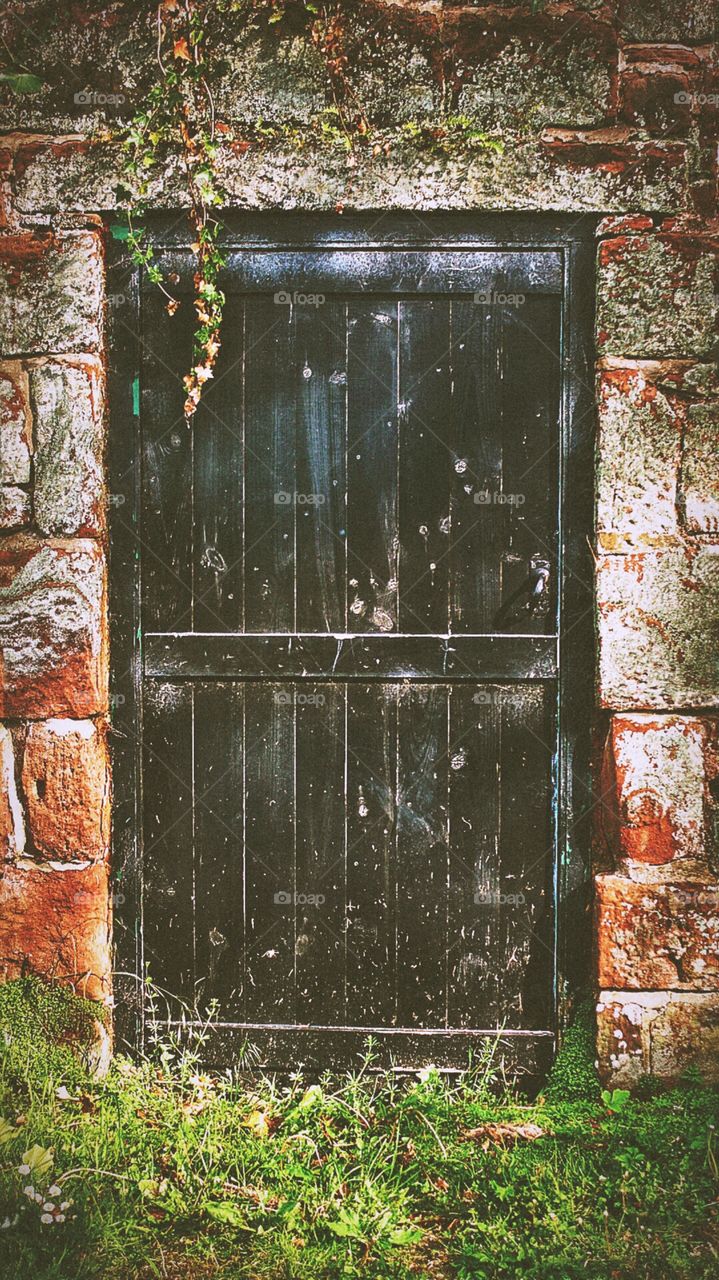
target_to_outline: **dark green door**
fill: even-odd
[[[415,247],[320,242],[242,248],[231,256],[220,360],[191,430],[183,423],[181,378],[190,357],[191,297],[172,320],[150,284],[141,297],[138,553],[140,636],[136,652],[140,729],[142,917],[141,957],[152,978],[192,1011],[214,1001],[223,1055],[249,1040],[269,1065],[351,1063],[370,1033],[395,1064],[463,1066],[479,1040],[500,1027],[515,1056],[530,1067],[545,1058],[555,1038],[555,896],[560,776],[558,719],[561,469],[563,254],[555,248],[504,250],[453,244]],[[184,289],[193,271],[191,254],[178,248],[166,254]]]

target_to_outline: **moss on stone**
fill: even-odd
[[[107,1012],[95,1002],[78,997],[67,987],[31,976],[0,984],[0,1059],[5,1076],[17,1081],[18,1086],[47,1078],[48,1074],[63,1078],[78,1079],[85,1076],[88,1069],[97,1065],[97,1048],[99,1039],[107,1037]]]
[[[599,1093],[599,1081],[595,1063],[595,1025],[593,1005],[589,999],[577,1006],[572,1023],[566,1032],[558,1054],[549,1074],[544,1094],[549,1102],[570,1102],[584,1100],[595,1101]]]

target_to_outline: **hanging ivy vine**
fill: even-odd
[[[196,315],[191,368],[184,377],[186,421],[193,419],[205,385],[212,377],[221,342],[221,323],[225,298],[218,282],[226,258],[219,244],[222,223],[217,211],[228,201],[216,165],[220,140],[231,130],[217,119],[211,85],[217,67],[211,34],[217,31],[217,17],[227,13],[249,17],[252,11],[267,10],[270,24],[281,21],[291,9],[299,13],[313,45],[323,57],[339,128],[351,145],[352,133],[367,135],[367,119],[348,81],[340,7],[320,6],[295,0],[160,0],[156,14],[158,80],[149,93],[146,106],[134,116],[127,134],[125,172],[133,193],[127,240],[132,257],[165,295],[168,314],[173,315],[181,305],[172,288],[178,281],[164,277],[144,228],[138,224],[154,177],[168,152],[178,155],[187,194],[196,265],[194,276],[194,307]]]
[[[189,202],[189,215],[194,235],[193,248],[197,260],[194,276],[194,307],[197,320],[193,340],[192,366],[184,378],[186,419],[190,420],[197,409],[204,385],[212,376],[220,346],[220,328],[225,297],[217,282],[226,258],[218,245],[221,224],[215,212],[226,200],[216,174],[217,130],[210,80],[209,54],[206,38],[209,6],[185,0],[161,0],[157,9],[157,56],[160,78],[149,94],[146,107],[134,116],[126,142],[126,173],[139,197],[129,216],[128,244],[134,260],[146,269],[149,279],[165,293],[168,313],[175,314],[181,302],[170,290],[175,281],[164,278],[144,229],[136,224],[156,168],[167,149],[178,151]]]
[[[165,176],[168,158],[176,157],[186,189],[196,262],[193,305],[196,315],[191,366],[184,378],[186,420],[192,420],[207,382],[212,378],[220,347],[224,295],[218,282],[226,259],[221,246],[222,223],[219,210],[229,202],[217,165],[222,144],[240,152],[284,137],[300,148],[307,142],[308,129],[257,121],[237,136],[229,124],[217,117],[212,88],[227,68],[222,49],[227,40],[227,18],[235,28],[262,20],[268,27],[282,22],[309,41],[319,55],[326,71],[329,104],[309,129],[319,141],[346,149],[349,170],[356,166],[354,151],[358,144],[369,147],[373,155],[390,153],[391,143],[385,138],[371,139],[367,115],[350,78],[346,24],[348,12],[360,13],[364,0],[315,2],[311,0],[159,0],[156,10],[156,60],[159,73],[142,109],[135,115],[125,137],[125,168],[129,207],[128,243],[132,256],[165,295],[167,310],[172,316],[182,305],[174,290],[178,278],[165,278],[141,221],[154,179]],[[465,116],[444,114],[439,122],[405,122],[398,133],[403,143],[415,143],[424,151],[446,152],[460,142],[464,148],[502,151],[502,142],[487,135]],[[376,14],[376,0],[365,0],[368,14]]]

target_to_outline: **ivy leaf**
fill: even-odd
[[[175,41],[173,47],[173,54],[176,59],[180,59],[188,61],[192,61],[192,56],[190,52],[186,37],[182,37]]]
[[[10,71],[0,74],[0,81],[7,82],[12,90],[17,94],[25,94],[38,92],[44,86],[44,81],[35,75],[28,73]]]

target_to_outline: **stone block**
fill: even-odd
[[[14,744],[11,732],[6,726],[0,726],[0,864],[23,854],[25,849],[26,841],[25,819],[18,792],[16,772]]]
[[[102,367],[97,359],[88,358],[81,360],[56,360],[30,364],[30,386],[35,432],[34,515],[36,525],[41,533],[56,536],[99,534],[103,531],[105,523],[103,397],[104,381]]]
[[[32,430],[27,373],[20,362],[2,362],[0,366],[0,484],[16,486],[29,484],[31,478]]]
[[[6,356],[98,350],[101,344],[103,305],[103,266],[100,237],[96,233],[82,231],[52,232],[11,234],[0,237],[0,354]]]
[[[123,170],[121,143],[103,138],[87,138],[81,146],[67,142],[58,142],[48,139],[18,149],[15,165],[15,203],[20,217],[28,218],[39,213],[50,214],[71,211],[86,213],[89,209],[115,209],[117,204],[116,192],[118,184],[127,182]],[[156,207],[181,208],[186,201],[175,165],[169,160],[162,168],[163,177],[160,183],[150,177],[150,199]]]
[[[110,997],[111,969],[108,870],[104,864],[58,870],[48,866],[6,864],[0,876],[0,980],[6,981],[27,974],[38,974],[50,979],[68,982],[80,996],[108,1002]]]
[[[614,875],[598,875],[595,881],[597,960],[597,980],[600,987],[627,990],[715,990],[719,988],[719,885],[703,885],[694,883],[651,885]]]
[[[596,522],[598,546],[608,551],[658,546],[677,538],[677,481],[681,452],[684,405],[671,390],[660,385],[661,365],[645,363],[603,370],[598,379],[599,424],[597,441]]]
[[[61,863],[99,860],[107,857],[110,831],[110,782],[106,730],[104,724],[88,720],[83,721],[56,719],[32,724],[27,732],[22,765],[22,788],[26,806],[31,850],[42,858]]]
[[[701,1071],[707,1083],[719,1083],[719,993],[626,992],[607,989],[600,992],[597,1008],[597,1047],[600,1075],[605,1083],[613,1087],[633,1087],[642,1074],[650,1073],[670,1083],[675,1082],[688,1067],[696,1067]]]
[[[321,53],[308,41],[299,36],[287,36],[282,30],[271,33],[271,38],[264,41],[258,39],[256,33],[243,23],[243,29],[236,32],[235,38],[227,42],[225,53],[226,63],[215,89],[217,112],[227,119],[254,124],[260,117],[269,120],[284,119],[306,124],[323,111],[327,104],[326,72]]]
[[[461,89],[459,99],[459,111],[485,130],[498,132],[502,136],[510,135],[535,137],[545,126],[597,127],[605,121],[609,112],[612,83],[612,68],[605,54],[591,38],[575,42],[568,47],[553,39],[529,49],[526,40],[518,37],[507,42],[494,57],[483,62],[474,70],[474,81]]]
[[[46,543],[26,535],[16,535],[0,542],[0,716],[41,719],[55,717],[84,718],[107,710],[106,674],[105,563],[101,545],[90,540]]]
[[[717,241],[711,236],[658,233],[651,235],[623,235],[604,240],[599,249],[597,295],[597,347],[600,354],[636,358],[659,359],[670,357],[711,359],[717,343],[717,321],[719,307],[715,276]]]
[[[626,0],[620,7],[620,33],[624,40],[639,40],[651,42],[676,42],[710,40],[715,39],[717,22],[715,0],[690,0],[678,6],[675,0]]]
[[[691,716],[638,714],[612,717],[604,754],[601,779],[600,828],[608,867],[639,882],[715,880],[719,871],[719,807],[716,784],[719,773],[718,726],[716,719]]]
[[[679,489],[679,502],[685,528],[692,533],[719,533],[719,399],[713,399],[705,403],[696,403],[688,406],[684,430]]]
[[[599,556],[597,567],[598,644],[599,699],[602,707],[619,710],[719,706],[719,544],[689,543],[676,547],[636,554]]]

